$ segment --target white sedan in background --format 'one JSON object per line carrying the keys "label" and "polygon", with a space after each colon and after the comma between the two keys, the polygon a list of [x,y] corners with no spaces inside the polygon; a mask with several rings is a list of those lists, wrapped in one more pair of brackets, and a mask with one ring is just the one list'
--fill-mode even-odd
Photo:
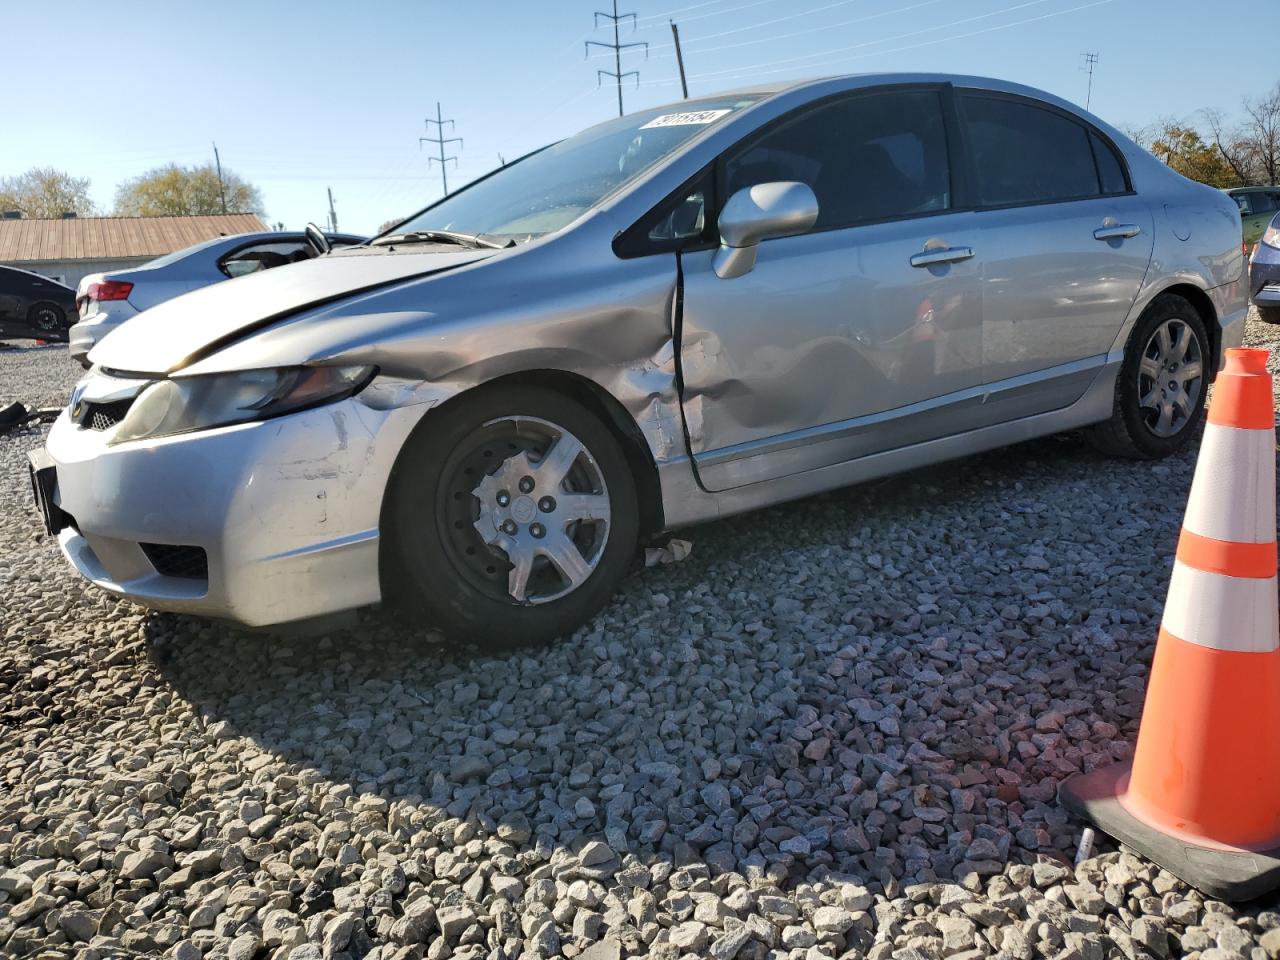
{"label": "white sedan in background", "polygon": [[324,234],[318,239],[303,231],[249,233],[218,237],[168,254],[133,269],[86,275],[75,292],[79,321],[69,329],[69,347],[72,358],[88,367],[87,354],[111,331],[141,311],[195,289],[254,272],[313,258],[329,248],[365,242],[365,237],[343,234]]}

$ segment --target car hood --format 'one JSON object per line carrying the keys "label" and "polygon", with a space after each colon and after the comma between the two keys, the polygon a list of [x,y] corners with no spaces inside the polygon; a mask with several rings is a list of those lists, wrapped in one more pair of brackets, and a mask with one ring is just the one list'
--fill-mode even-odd
{"label": "car hood", "polygon": [[88,355],[92,363],[115,370],[159,374],[169,373],[245,335],[306,308],[351,296],[376,288],[459,267],[493,255],[495,250],[408,253],[358,253],[325,257],[273,269],[205,287],[164,302],[137,315],[104,338]]}

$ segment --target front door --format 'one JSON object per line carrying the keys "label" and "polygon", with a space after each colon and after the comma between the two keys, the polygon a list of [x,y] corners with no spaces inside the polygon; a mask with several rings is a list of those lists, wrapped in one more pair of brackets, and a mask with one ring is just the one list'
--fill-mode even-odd
{"label": "front door", "polygon": [[806,471],[964,429],[980,415],[982,371],[981,275],[976,213],[954,212],[942,105],[939,89],[917,87],[855,94],[804,109],[753,137],[725,158],[720,196],[767,181],[803,181],[813,189],[819,204],[818,222],[808,234],[762,242],[753,271],[723,280],[712,270],[713,250],[682,254],[682,320],[679,347],[686,424],[698,477],[709,490],[720,490]]}

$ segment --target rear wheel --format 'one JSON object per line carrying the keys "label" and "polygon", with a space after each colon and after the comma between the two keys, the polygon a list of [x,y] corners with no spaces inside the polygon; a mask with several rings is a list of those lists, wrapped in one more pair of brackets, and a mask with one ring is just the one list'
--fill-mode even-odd
{"label": "rear wheel", "polygon": [[567,397],[537,386],[496,387],[456,402],[432,417],[411,437],[392,475],[384,518],[389,597],[411,615],[441,627],[448,634],[504,648],[542,643],[572,631],[596,613],[611,597],[634,556],[638,530],[637,494],[620,442],[594,415]]}
{"label": "rear wheel", "polygon": [[52,302],[38,302],[30,307],[27,316],[28,322],[39,334],[54,335],[61,335],[65,329],[66,313],[62,308]]}
{"label": "rear wheel", "polygon": [[1202,318],[1188,300],[1172,294],[1157,298],[1141,315],[1130,338],[1116,384],[1114,407],[1111,419],[1094,427],[1089,436],[1096,448],[1113,455],[1145,459],[1163,458],[1185,447],[1203,419],[1212,352]]}
{"label": "rear wheel", "polygon": [[1258,306],[1257,311],[1260,319],[1264,322],[1269,324],[1280,325],[1280,307],[1268,306]]}

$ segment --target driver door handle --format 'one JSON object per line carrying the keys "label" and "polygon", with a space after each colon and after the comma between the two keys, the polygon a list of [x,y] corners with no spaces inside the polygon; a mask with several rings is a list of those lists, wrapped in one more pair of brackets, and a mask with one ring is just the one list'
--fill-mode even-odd
{"label": "driver door handle", "polygon": [[1122,239],[1128,239],[1138,235],[1141,231],[1140,225],[1132,224],[1109,224],[1094,230],[1093,235],[1096,240],[1103,241]]}
{"label": "driver door handle", "polygon": [[910,257],[910,265],[914,267],[920,267],[957,262],[972,258],[974,253],[971,247],[948,247],[927,250]]}

